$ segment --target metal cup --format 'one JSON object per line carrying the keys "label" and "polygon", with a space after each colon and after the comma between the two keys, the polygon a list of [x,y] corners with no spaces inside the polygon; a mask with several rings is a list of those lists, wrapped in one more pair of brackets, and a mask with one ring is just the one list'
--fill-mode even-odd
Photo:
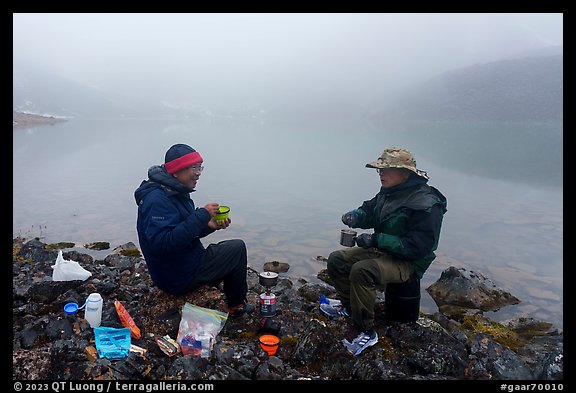
{"label": "metal cup", "polygon": [[351,247],[355,246],[355,240],[357,233],[356,231],[346,229],[342,229],[341,231],[340,244],[347,247]]}

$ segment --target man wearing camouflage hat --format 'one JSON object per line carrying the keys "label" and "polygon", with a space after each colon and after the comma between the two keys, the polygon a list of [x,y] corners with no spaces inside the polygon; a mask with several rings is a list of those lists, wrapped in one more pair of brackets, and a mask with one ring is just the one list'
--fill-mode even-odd
{"label": "man wearing camouflage hat", "polygon": [[373,234],[363,233],[356,237],[357,247],[335,251],[329,255],[327,268],[341,303],[337,305],[326,303],[320,305],[320,310],[331,317],[343,316],[352,318],[352,326],[343,342],[347,349],[356,356],[366,348],[377,343],[379,337],[374,329],[374,309],[376,301],[376,291],[389,283],[402,283],[412,279],[420,279],[434,259],[439,240],[443,216],[446,212],[447,202],[445,196],[435,188],[427,184],[428,178],[426,172],[417,169],[415,160],[411,152],[402,148],[393,147],[385,149],[377,160],[365,165],[369,168],[375,168],[379,175],[381,186],[380,190],[374,198],[365,202],[358,208],[345,213],[342,217],[342,222],[351,228],[374,229]]}

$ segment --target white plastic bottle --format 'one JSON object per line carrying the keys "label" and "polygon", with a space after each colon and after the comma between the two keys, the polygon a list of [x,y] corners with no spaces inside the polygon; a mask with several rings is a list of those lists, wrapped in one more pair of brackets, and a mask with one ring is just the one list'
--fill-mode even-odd
{"label": "white plastic bottle", "polygon": [[85,311],[85,318],[88,322],[92,328],[99,327],[101,323],[102,310],[103,306],[103,299],[99,293],[91,293],[88,298],[86,302]]}

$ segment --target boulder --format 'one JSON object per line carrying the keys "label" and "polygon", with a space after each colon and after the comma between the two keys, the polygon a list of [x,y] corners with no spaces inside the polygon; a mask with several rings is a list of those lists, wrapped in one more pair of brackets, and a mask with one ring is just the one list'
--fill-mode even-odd
{"label": "boulder", "polygon": [[521,303],[519,299],[507,292],[499,288],[489,279],[480,273],[469,271],[463,268],[457,268],[452,266],[443,271],[440,278],[426,289],[439,308],[447,305],[474,309],[478,309],[484,311],[496,311],[505,306]]}

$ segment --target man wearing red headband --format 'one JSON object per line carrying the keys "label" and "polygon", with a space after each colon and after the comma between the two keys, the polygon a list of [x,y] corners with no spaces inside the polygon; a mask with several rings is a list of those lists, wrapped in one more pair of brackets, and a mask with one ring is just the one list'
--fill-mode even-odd
{"label": "man wearing red headband", "polygon": [[190,194],[195,188],[203,169],[203,160],[200,154],[190,146],[183,144],[175,144],[166,152],[164,165],[154,165],[148,171],[148,180],[143,181],[134,194],[138,208],[137,229],[140,245],[152,280],[161,290],[173,294],[181,294],[195,289],[204,284],[213,284],[222,282],[228,305],[229,316],[236,317],[254,310],[254,307],[246,302],[247,286],[247,255],[245,243],[239,239],[228,240],[204,247],[200,239],[218,230],[227,228],[232,222],[229,218],[218,222],[213,218],[219,211],[219,203],[208,203],[204,207],[196,208]]}

